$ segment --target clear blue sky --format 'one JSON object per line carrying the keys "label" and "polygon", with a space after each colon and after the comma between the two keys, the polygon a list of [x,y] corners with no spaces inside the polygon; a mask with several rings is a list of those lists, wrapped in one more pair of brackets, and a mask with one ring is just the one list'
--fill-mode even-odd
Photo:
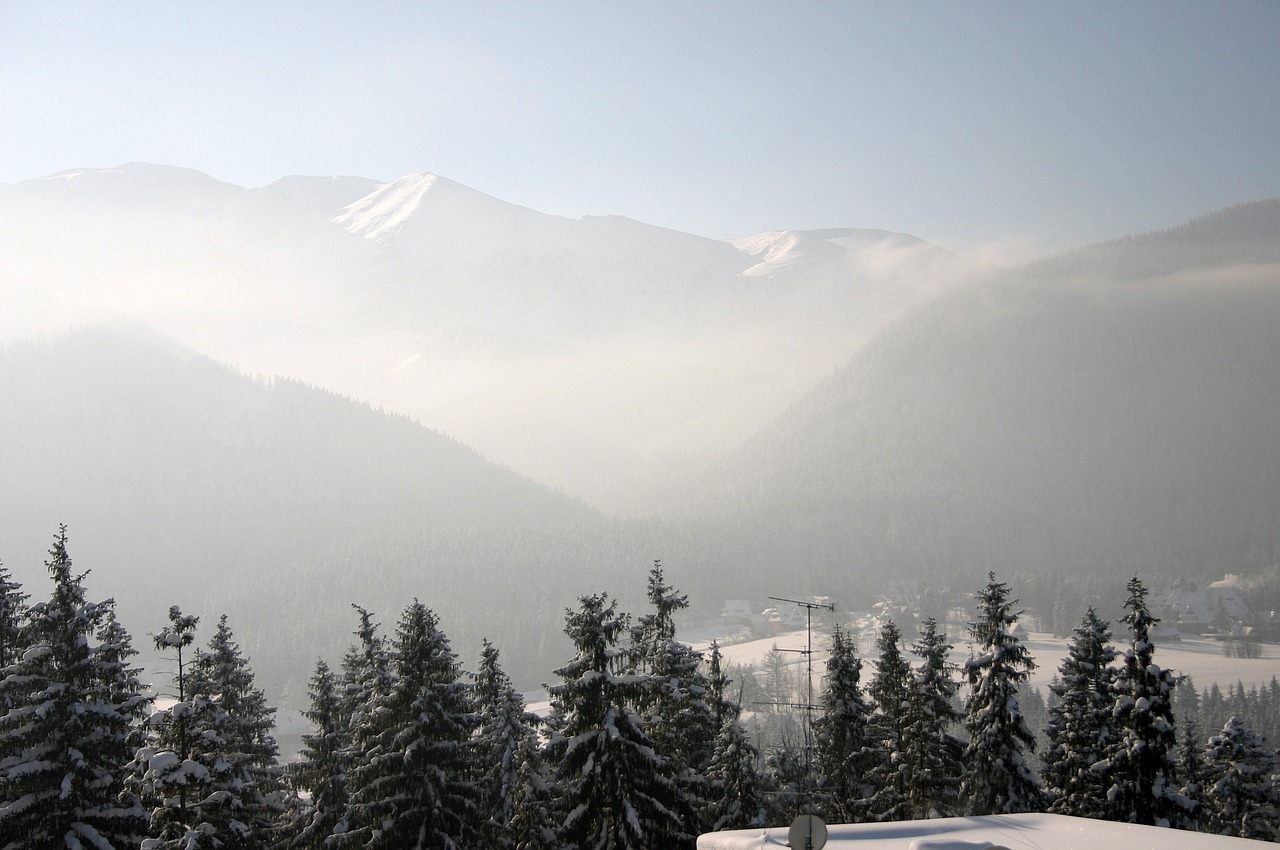
{"label": "clear blue sky", "polygon": [[243,186],[259,186],[288,174],[354,174],[388,181],[408,172],[432,171],[506,200],[561,215],[617,214],[721,239],[780,228],[877,227],[908,232],[962,251],[1054,249],[1172,224],[1225,205],[1280,194],[1280,2],[900,2],[712,2],[651,0],[623,2],[69,2],[0,0],[0,180],[10,182],[75,167],[108,166],[134,160],[189,166]]}

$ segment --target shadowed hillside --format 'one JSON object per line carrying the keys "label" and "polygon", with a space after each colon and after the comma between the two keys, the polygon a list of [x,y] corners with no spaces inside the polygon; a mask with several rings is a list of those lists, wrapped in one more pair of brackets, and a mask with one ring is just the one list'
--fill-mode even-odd
{"label": "shadowed hillside", "polygon": [[144,647],[172,603],[210,618],[226,610],[269,686],[276,690],[291,678],[304,683],[315,657],[337,658],[347,646],[355,621],[350,602],[370,607],[389,625],[414,596],[437,609],[467,661],[485,634],[500,645],[514,672],[531,685],[562,659],[556,625],[577,595],[606,587],[596,576],[605,566],[616,575],[634,566],[636,593],[653,555],[641,544],[630,554],[604,545],[626,537],[589,508],[486,461],[473,450],[411,421],[287,379],[260,382],[139,331],[90,330],[45,342],[14,343],[0,353],[0,481],[0,558],[27,587],[44,590],[43,554],[60,522],[68,523],[76,566],[91,570],[91,592],[118,597],[123,620]]}
{"label": "shadowed hillside", "polygon": [[726,539],[739,540],[739,557],[768,550],[820,585],[848,573],[923,574],[954,570],[1096,571],[1213,574],[1270,565],[1280,556],[1280,205],[1272,201],[1225,210],[1172,230],[1098,245],[1009,272],[988,285],[954,294],[905,319],[735,454],[705,482],[710,492],[697,512]]}

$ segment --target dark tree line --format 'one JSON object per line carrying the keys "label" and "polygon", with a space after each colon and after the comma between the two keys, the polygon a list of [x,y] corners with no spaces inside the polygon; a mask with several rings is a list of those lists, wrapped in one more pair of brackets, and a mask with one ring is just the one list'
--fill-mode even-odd
{"label": "dark tree line", "polygon": [[[546,716],[532,715],[500,665],[499,650],[485,641],[475,673],[465,673],[433,610],[415,599],[386,635],[371,612],[355,606],[354,640],[336,668],[318,660],[310,684],[310,730],[296,763],[279,764],[272,714],[224,615],[205,640],[198,620],[173,607],[154,644],[174,658],[174,680],[153,697],[140,681],[129,634],[114,617],[114,602],[88,602],[83,573],[73,572],[63,527],[49,552],[50,597],[36,603],[0,568],[0,847],[282,850],[620,848],[692,847],[699,832],[783,823],[803,809],[848,823],[1041,810],[1277,840],[1280,760],[1244,717],[1235,715],[1205,739],[1195,726],[1209,702],[1155,663],[1145,586],[1133,578],[1121,623],[1130,635],[1126,648],[1113,648],[1109,627],[1091,608],[1082,619],[1052,690],[1041,771],[1030,765],[1034,736],[1019,706],[1018,688],[1034,665],[1014,630],[1020,611],[994,573],[976,596],[972,655],[959,671],[948,666],[949,639],[930,618],[909,650],[896,624],[883,624],[874,671],[865,682],[855,643],[837,627],[811,730],[761,751],[748,734],[746,715],[715,643],[705,655],[677,640],[674,615],[688,604],[655,563],[648,576],[648,610],[632,618],[607,594],[584,595],[564,616],[574,655],[556,671]],[[1173,708],[1193,697],[1198,710],[1176,726]]]}

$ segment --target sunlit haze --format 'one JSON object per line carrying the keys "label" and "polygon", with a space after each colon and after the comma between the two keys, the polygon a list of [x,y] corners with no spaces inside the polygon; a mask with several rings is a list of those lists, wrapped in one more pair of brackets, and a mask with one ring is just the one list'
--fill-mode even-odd
{"label": "sunlit haze", "polygon": [[0,850],[25,847],[553,848],[736,850],[770,843],[829,847],[1239,847],[1239,837],[1280,840],[1280,105],[1280,0],[368,0],[0,0]]}

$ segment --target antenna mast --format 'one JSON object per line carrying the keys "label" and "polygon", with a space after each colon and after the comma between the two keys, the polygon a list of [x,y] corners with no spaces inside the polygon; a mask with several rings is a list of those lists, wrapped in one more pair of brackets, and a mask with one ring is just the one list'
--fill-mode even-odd
{"label": "antenna mast", "polygon": [[831,603],[825,604],[816,602],[769,596],[769,600],[796,604],[806,609],[807,622],[806,633],[806,647],[801,650],[779,648],[779,651],[799,652],[805,656],[807,671],[806,685],[807,685],[805,704],[791,706],[804,709],[805,715],[804,729],[805,789],[805,799],[809,798],[811,782],[811,772],[810,757],[812,730],[812,711],[817,708],[813,701],[812,655],[812,621],[813,611],[817,609],[835,611],[835,605]]}

